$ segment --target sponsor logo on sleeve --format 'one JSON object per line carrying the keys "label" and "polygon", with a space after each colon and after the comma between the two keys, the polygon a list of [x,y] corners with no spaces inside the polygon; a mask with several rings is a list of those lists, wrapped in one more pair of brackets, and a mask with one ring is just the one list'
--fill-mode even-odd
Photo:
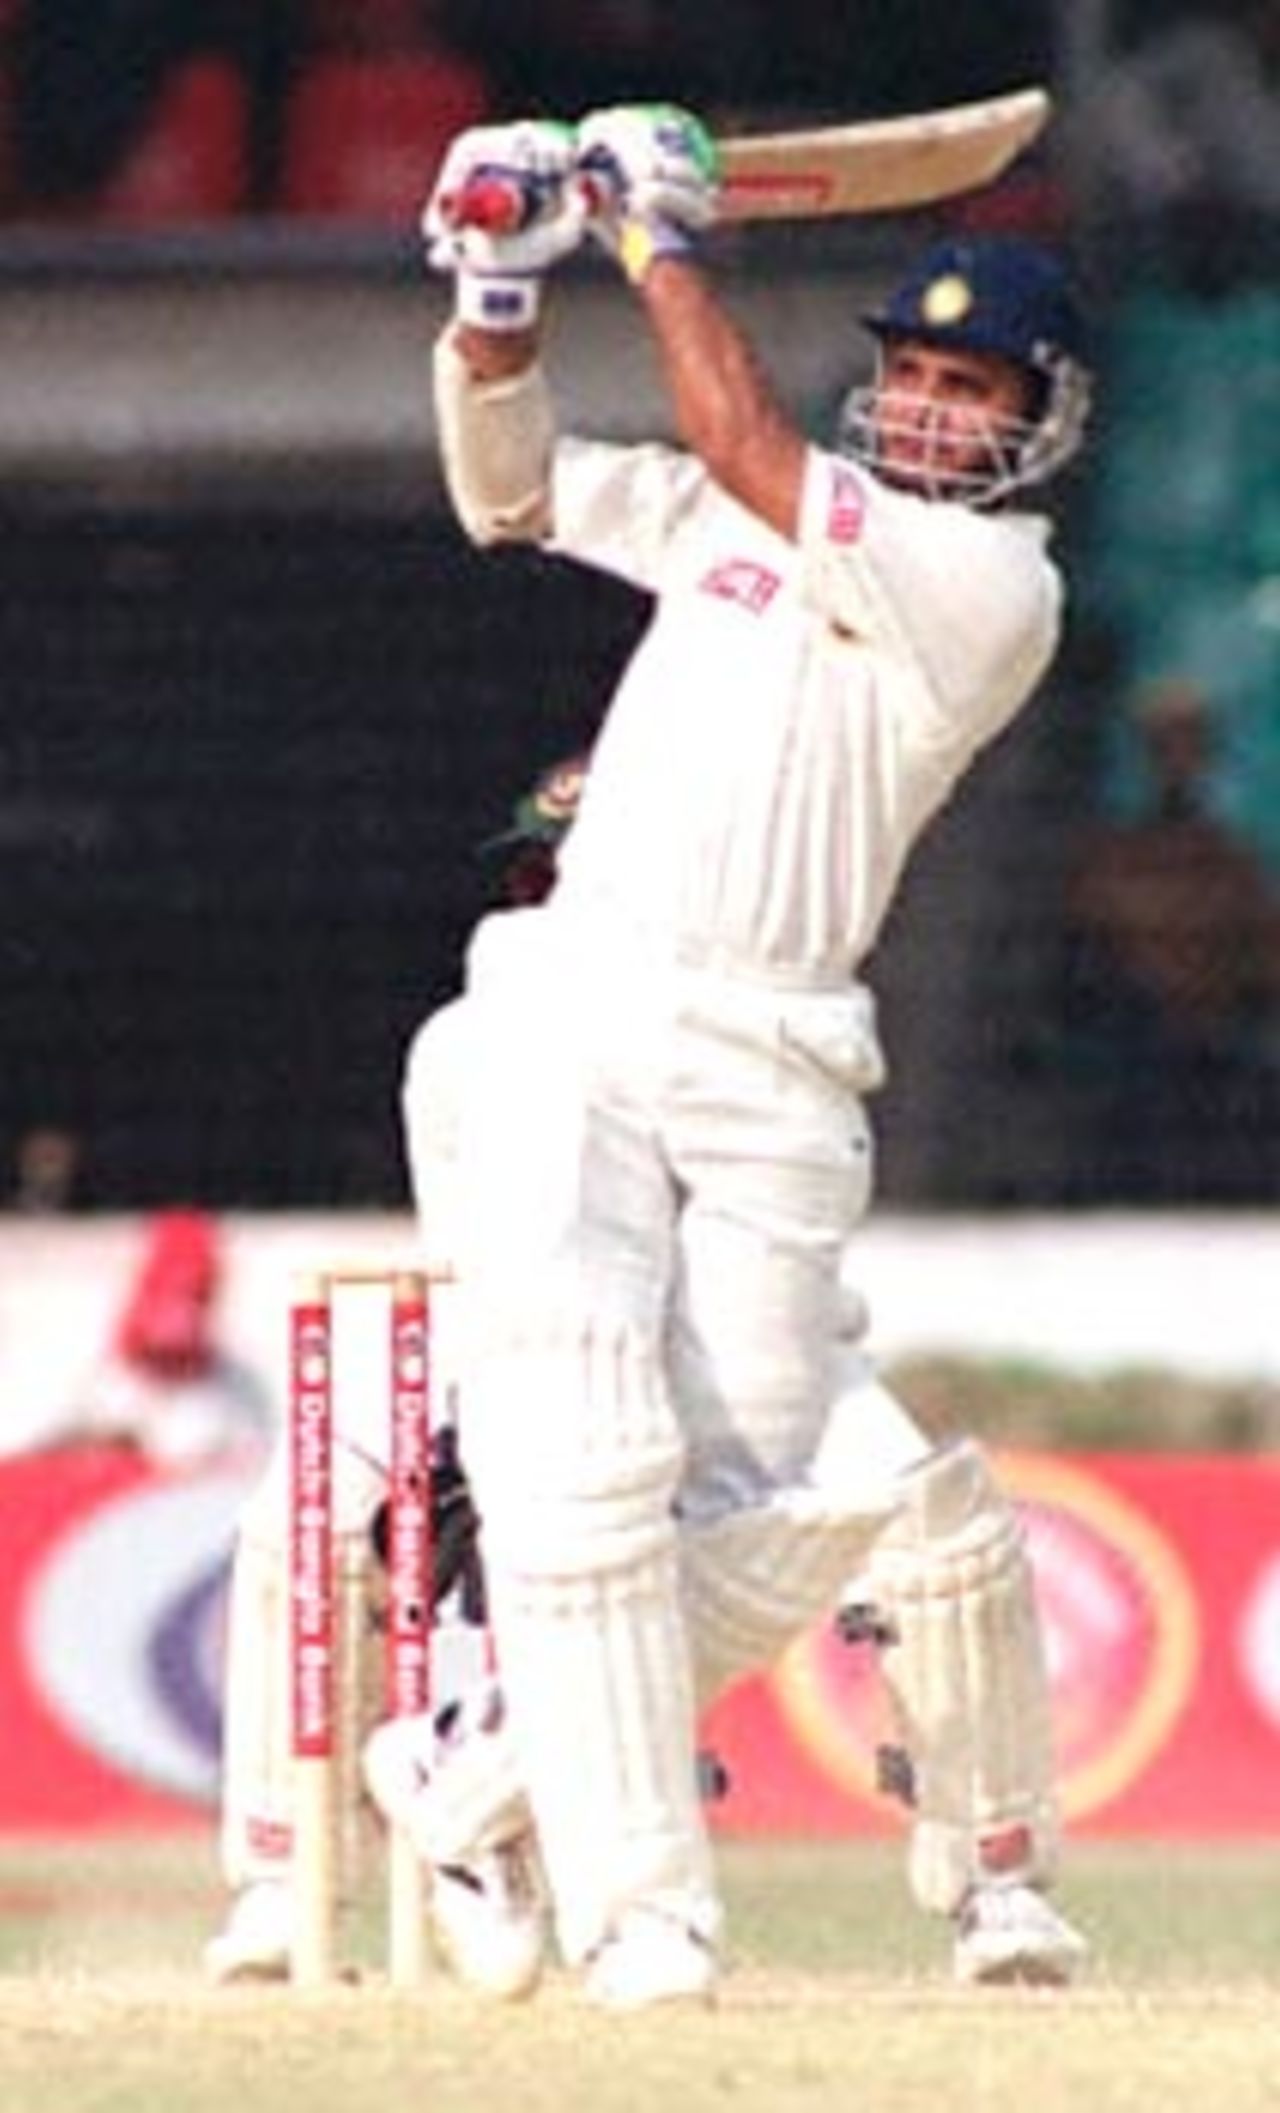
{"label": "sponsor logo on sleeve", "polygon": [[850,465],[836,464],[830,470],[826,524],[826,539],[836,546],[849,547],[860,539],[865,521],[866,501],[864,486],[856,471]]}

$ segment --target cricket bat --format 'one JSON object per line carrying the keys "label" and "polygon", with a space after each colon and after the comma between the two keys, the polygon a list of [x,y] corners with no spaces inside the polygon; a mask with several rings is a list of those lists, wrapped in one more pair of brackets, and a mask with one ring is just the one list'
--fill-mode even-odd
{"label": "cricket bat", "polygon": [[[930,204],[980,187],[994,180],[1042,132],[1053,110],[1049,94],[1033,86],[993,98],[916,114],[788,133],[734,136],[717,141],[721,171],[717,219],[729,223],[891,212]],[[454,224],[481,227],[494,234],[513,232],[526,223],[533,206],[517,179],[494,170],[476,176],[449,205]]]}
{"label": "cricket bat", "polygon": [[1044,129],[1053,108],[1047,91],[1034,87],[990,99],[896,118],[773,135],[741,136],[718,141],[721,166],[719,219],[734,222],[890,212],[927,205],[983,186],[997,178]]}

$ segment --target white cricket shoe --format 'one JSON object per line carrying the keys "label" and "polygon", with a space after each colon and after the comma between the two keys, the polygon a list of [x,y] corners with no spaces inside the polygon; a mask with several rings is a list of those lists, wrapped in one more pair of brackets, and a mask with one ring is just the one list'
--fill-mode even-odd
{"label": "white cricket shoe", "polygon": [[1064,1986],[1071,1981],[1089,1950],[1084,1940],[1059,1914],[1040,1891],[1024,1884],[975,1886],[955,1916],[954,1975],[959,1982],[970,1985]]}
{"label": "white cricket shoe", "polygon": [[207,1943],[202,1959],[207,1977],[223,1986],[243,1982],[274,1982],[288,1979],[291,1971],[292,1927],[292,1904],[289,1883],[283,1880],[266,1880],[249,1885],[233,1898],[223,1929]]}
{"label": "white cricket shoe", "polygon": [[603,2009],[632,2010],[668,2003],[711,2005],[715,2000],[718,1977],[717,1959],[711,1945],[695,1931],[661,1914],[635,1908],[622,1917],[617,1930],[598,1948],[589,1965],[583,1989],[588,2000]]}

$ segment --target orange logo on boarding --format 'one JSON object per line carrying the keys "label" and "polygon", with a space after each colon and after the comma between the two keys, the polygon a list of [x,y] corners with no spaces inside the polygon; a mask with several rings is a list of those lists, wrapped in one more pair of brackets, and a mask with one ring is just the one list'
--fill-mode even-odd
{"label": "orange logo on boarding", "polygon": [[[1194,1690],[1202,1644],[1199,1605],[1180,1556],[1146,1515],[1104,1478],[1052,1456],[1011,1454],[1002,1458],[1002,1474],[1023,1515],[1045,1629],[1064,1813],[1075,1819],[1110,1804],[1137,1782],[1167,1743]],[[774,1674],[775,1695],[795,1738],[825,1775],[864,1801],[875,1800],[875,1748],[894,1737],[872,1651],[850,1648],[824,1628],[800,1638]]]}

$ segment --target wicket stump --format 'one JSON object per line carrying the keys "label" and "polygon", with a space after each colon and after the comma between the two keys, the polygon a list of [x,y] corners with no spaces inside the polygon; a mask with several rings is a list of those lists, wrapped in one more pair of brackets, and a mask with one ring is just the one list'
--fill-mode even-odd
{"label": "wicket stump", "polygon": [[[344,1286],[384,1286],[387,1293],[390,1434],[387,1557],[386,1689],[388,1714],[417,1714],[430,1707],[432,1622],[431,1403],[429,1280],[426,1271],[340,1268],[309,1273],[298,1282],[290,1305],[288,1416],[290,1480],[289,1593],[290,1696],[293,1791],[294,1984],[322,1985],[338,1975],[339,1816],[337,1806],[340,1723],[337,1684],[342,1672],[334,1567],[333,1468],[334,1418],[334,1293]],[[424,1875],[410,1841],[395,1828],[388,1842],[388,1971],[393,1986],[413,1987],[423,1979],[426,1965]]]}

